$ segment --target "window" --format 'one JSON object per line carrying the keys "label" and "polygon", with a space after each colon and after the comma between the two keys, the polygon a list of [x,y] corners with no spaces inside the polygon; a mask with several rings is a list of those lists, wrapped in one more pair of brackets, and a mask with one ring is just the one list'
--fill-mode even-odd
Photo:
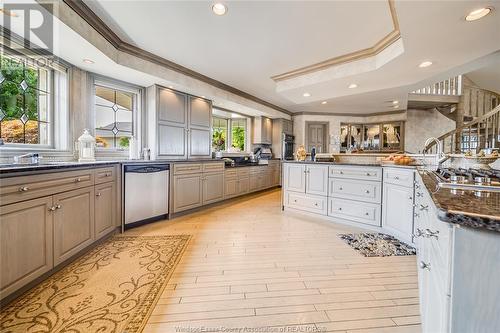
{"label": "window", "polygon": [[213,117],[212,123],[213,129],[212,147],[213,151],[225,151],[227,148],[227,138],[228,120],[223,118]]}
{"label": "window", "polygon": [[36,65],[36,61],[32,61],[28,58],[12,57],[2,54],[0,58],[0,135],[5,144],[39,145],[44,146],[51,146],[53,133],[52,100],[53,96],[52,92],[54,77],[54,70]]}
{"label": "window", "polygon": [[232,119],[231,122],[231,148],[233,148],[233,150],[240,151],[245,151],[246,131],[246,119]]}
{"label": "window", "polygon": [[94,81],[94,100],[95,122],[95,135],[97,148],[103,149],[128,150],[130,142],[130,138],[134,135],[134,124],[135,114],[138,109],[140,94],[140,90],[135,89],[117,84],[100,80]]}
{"label": "window", "polygon": [[223,151],[233,153],[244,152],[247,148],[247,118],[224,111],[216,110],[215,108],[212,120],[212,128],[213,132],[212,139],[212,151]]}

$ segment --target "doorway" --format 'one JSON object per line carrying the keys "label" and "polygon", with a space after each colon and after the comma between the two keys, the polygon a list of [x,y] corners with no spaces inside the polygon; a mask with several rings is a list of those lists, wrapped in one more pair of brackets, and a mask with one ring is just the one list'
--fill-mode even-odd
{"label": "doorway", "polygon": [[306,148],[309,153],[313,147],[316,147],[316,153],[324,153],[328,152],[327,146],[328,140],[328,122],[306,122]]}

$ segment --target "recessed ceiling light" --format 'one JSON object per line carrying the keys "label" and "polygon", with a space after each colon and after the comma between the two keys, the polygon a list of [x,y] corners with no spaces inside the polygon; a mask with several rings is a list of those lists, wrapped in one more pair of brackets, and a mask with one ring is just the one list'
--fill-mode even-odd
{"label": "recessed ceiling light", "polygon": [[393,103],[392,104],[396,105],[397,103],[398,105],[399,101],[395,100],[391,102]]}
{"label": "recessed ceiling light", "polygon": [[358,84],[352,83],[347,87],[351,89],[359,87],[356,85]]}
{"label": "recessed ceiling light", "polygon": [[425,61],[419,64],[420,69],[421,68],[425,68],[431,66],[433,63],[430,61]]}
{"label": "recessed ceiling light", "polygon": [[480,19],[484,17],[490,13],[492,9],[487,7],[483,8],[481,8],[470,12],[465,18],[466,21],[474,21]]}
{"label": "recessed ceiling light", "polygon": [[306,97],[310,97],[312,95],[310,93],[306,92],[302,94],[304,95],[302,96]]}
{"label": "recessed ceiling light", "polygon": [[212,5],[212,10],[214,14],[221,16],[227,13],[227,8],[224,4],[220,3],[216,3]]}
{"label": "recessed ceiling light", "polygon": [[18,17],[20,16],[16,13],[10,10],[5,9],[1,8],[3,9],[0,9],[0,13],[1,12],[5,15],[12,17]]}
{"label": "recessed ceiling light", "polygon": [[94,64],[95,62],[93,60],[89,59],[85,58],[87,59],[83,59],[83,62],[89,64]]}
{"label": "recessed ceiling light", "polygon": [[327,104],[327,101],[322,101],[321,104],[323,105]]}

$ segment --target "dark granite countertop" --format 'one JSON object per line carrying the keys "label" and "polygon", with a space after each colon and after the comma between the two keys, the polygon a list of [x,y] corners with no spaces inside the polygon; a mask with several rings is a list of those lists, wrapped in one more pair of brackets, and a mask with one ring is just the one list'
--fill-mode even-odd
{"label": "dark granite countertop", "polygon": [[424,184],[429,192],[438,211],[438,218],[445,222],[461,225],[473,228],[480,228],[492,231],[500,232],[500,192],[489,191],[483,192],[483,196],[479,197],[471,190],[455,190],[447,188],[442,188],[438,186],[435,177],[427,171],[418,170]]}
{"label": "dark granite countertop", "polygon": [[404,168],[415,169],[419,166],[417,165],[404,165],[386,164],[378,162],[370,163],[364,163],[342,162],[324,162],[304,161],[290,160],[286,160],[282,162],[284,163],[288,163],[307,164],[312,164],[333,165],[358,166],[384,167]]}
{"label": "dark granite countertop", "polygon": [[237,168],[246,167],[250,167],[254,166],[263,167],[270,166],[267,164],[249,163],[245,163],[247,164],[236,164],[233,166],[229,165],[225,165],[225,168],[228,169]]}

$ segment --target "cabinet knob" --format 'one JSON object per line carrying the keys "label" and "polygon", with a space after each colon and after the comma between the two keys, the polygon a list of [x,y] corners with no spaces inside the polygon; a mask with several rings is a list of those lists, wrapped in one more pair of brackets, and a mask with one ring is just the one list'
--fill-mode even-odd
{"label": "cabinet knob", "polygon": [[365,193],[368,194],[371,192],[368,190],[366,190]]}
{"label": "cabinet knob", "polygon": [[342,171],[338,172],[341,174],[344,174],[344,172]]}
{"label": "cabinet knob", "polygon": [[313,204],[316,206],[318,206],[318,203]]}
{"label": "cabinet knob", "polygon": [[423,205],[421,204],[419,208],[421,212],[422,211],[424,211],[422,210],[428,211],[429,206],[427,205]]}
{"label": "cabinet knob", "polygon": [[366,176],[371,176],[371,174],[370,173],[366,173]]}
{"label": "cabinet knob", "polygon": [[63,207],[59,204],[56,204],[55,208],[57,209],[61,209]]}
{"label": "cabinet knob", "polygon": [[414,216],[415,217],[417,218],[420,217],[419,213],[416,213],[415,211]]}
{"label": "cabinet knob", "polygon": [[97,194],[96,192],[96,197],[100,197],[101,195],[102,194],[98,192]]}
{"label": "cabinet knob", "polygon": [[294,200],[294,202],[297,202],[297,200]]}
{"label": "cabinet knob", "polygon": [[426,263],[423,261],[422,260],[419,264],[419,267],[422,269],[426,269],[430,270],[430,263]]}
{"label": "cabinet knob", "polygon": [[75,182],[80,182],[83,180],[79,177],[75,179]]}
{"label": "cabinet knob", "polygon": [[399,177],[397,176],[394,177],[395,180],[399,180]]}
{"label": "cabinet knob", "polygon": [[19,192],[25,192],[29,190],[30,189],[26,186],[23,186],[19,188]]}
{"label": "cabinet knob", "polygon": [[339,187],[339,190],[343,190],[343,187]]}
{"label": "cabinet knob", "polygon": [[413,200],[413,197],[411,196],[408,197],[409,200]]}
{"label": "cabinet knob", "polygon": [[423,193],[421,192],[417,192],[416,195],[418,197],[423,197]]}
{"label": "cabinet knob", "polygon": [[365,216],[369,216],[369,213],[367,212],[366,211]]}
{"label": "cabinet knob", "polygon": [[342,208],[340,207],[337,209],[340,211],[342,211]]}
{"label": "cabinet knob", "polygon": [[51,212],[56,210],[56,207],[54,206],[51,207],[47,210],[51,211]]}

